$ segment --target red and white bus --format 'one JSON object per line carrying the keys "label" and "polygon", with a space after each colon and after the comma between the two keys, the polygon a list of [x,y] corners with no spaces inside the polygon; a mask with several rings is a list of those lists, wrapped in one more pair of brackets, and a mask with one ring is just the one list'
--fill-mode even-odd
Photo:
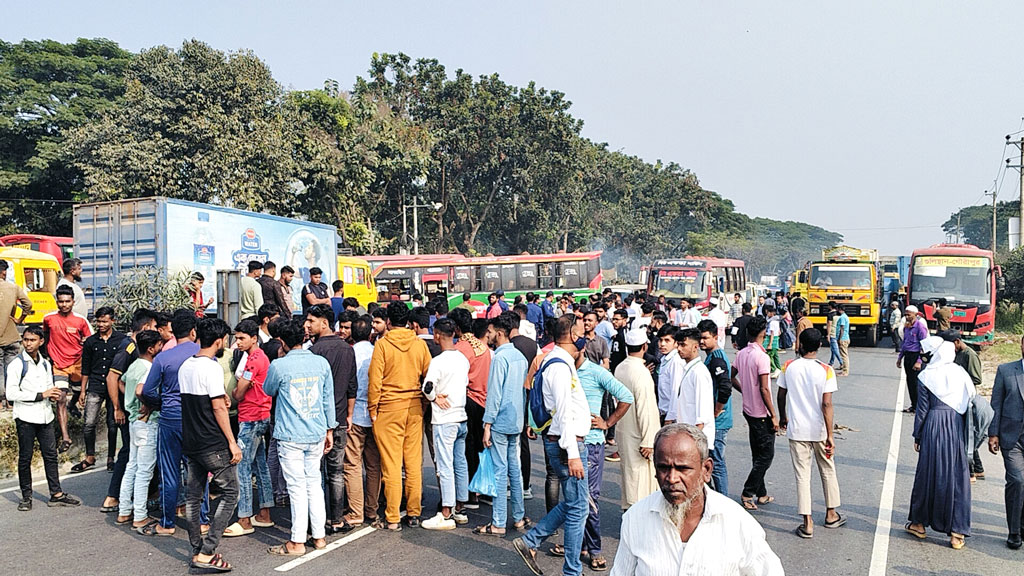
{"label": "red and white bus", "polygon": [[0,246],[23,248],[43,252],[54,256],[57,260],[58,264],[62,264],[64,259],[73,257],[74,251],[74,239],[70,237],[65,237],[30,234],[14,234],[0,237]]}
{"label": "red and white bus", "polygon": [[654,297],[664,296],[668,299],[693,299],[699,308],[707,308],[709,298],[740,292],[744,293],[746,287],[745,264],[742,260],[701,257],[687,257],[680,259],[672,259],[656,260],[649,268],[647,276],[647,294]]}
{"label": "red and white bus", "polygon": [[951,327],[960,331],[965,342],[980,345],[991,344],[994,336],[997,291],[1003,284],[1001,269],[995,265],[992,252],[967,244],[937,244],[930,247],[916,250],[912,253],[907,290],[907,302],[917,307],[924,316],[932,333],[936,331],[935,311],[938,307],[937,301],[944,297],[952,310]]}

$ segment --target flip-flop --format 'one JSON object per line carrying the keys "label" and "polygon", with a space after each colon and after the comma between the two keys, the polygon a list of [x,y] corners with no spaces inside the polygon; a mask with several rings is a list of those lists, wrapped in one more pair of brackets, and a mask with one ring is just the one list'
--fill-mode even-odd
{"label": "flip-flop", "polygon": [[153,536],[168,537],[174,535],[174,531],[168,532],[160,532],[157,530],[158,522],[153,522],[134,529],[139,534],[145,536]]}
{"label": "flip-flop", "polygon": [[838,528],[846,524],[846,518],[841,515],[837,514],[837,520],[830,522],[826,522],[822,525],[826,528],[833,529]]}
{"label": "flip-flop", "polygon": [[923,531],[919,531],[912,528],[912,522],[907,522],[905,526],[905,531],[911,534],[920,539],[924,539],[927,538],[927,534]]}
{"label": "flip-flop", "polygon": [[110,513],[115,512],[119,510],[119,505],[114,505],[112,506],[103,506],[100,508],[100,512],[103,513]]}
{"label": "flip-flop", "polygon": [[326,538],[324,544],[318,546],[313,538],[308,538],[304,544],[309,547],[319,550],[327,547]]}
{"label": "flip-flop", "polygon": [[83,460],[71,467],[70,472],[75,473],[80,473],[95,467],[95,462],[91,463],[85,460]]}
{"label": "flip-flop", "polygon": [[741,503],[744,509],[748,511],[757,511],[758,509],[754,499],[746,499],[741,499]]}
{"label": "flip-flop", "polygon": [[805,527],[801,523],[795,530],[795,534],[801,538],[805,539],[809,539],[813,538],[813,534],[806,531]]}
{"label": "flip-flop", "polygon": [[525,543],[521,538],[515,538],[512,545],[532,573],[537,576],[542,576],[543,573],[540,567],[536,561],[535,554]]}
{"label": "flip-flop", "polygon": [[223,536],[229,538],[234,537],[238,537],[251,534],[255,532],[255,528],[250,528],[246,529],[237,522],[235,522],[225,529]]}
{"label": "flip-flop", "polygon": [[766,496],[762,498],[758,498],[756,502],[758,506],[760,506],[765,505],[771,503],[775,500],[773,496]]}
{"label": "flip-flop", "polygon": [[220,572],[227,572],[232,570],[233,568],[230,564],[223,560],[222,555],[218,553],[213,556],[209,562],[201,562],[194,559],[189,563],[192,568],[201,569],[214,570]]}
{"label": "flip-flop", "polygon": [[274,521],[266,522],[257,521],[254,517],[251,521],[251,525],[254,527],[263,528],[267,528],[274,527],[275,525]]}
{"label": "flip-flop", "polygon": [[295,553],[288,550],[285,544],[282,544],[269,547],[267,552],[271,555],[280,556],[302,556],[306,553],[305,549],[300,553]]}
{"label": "flip-flop", "polygon": [[120,525],[128,524],[129,523],[133,521],[133,520],[132,516],[128,516],[125,520],[122,520],[118,518],[115,519],[115,524]]}
{"label": "flip-flop", "polygon": [[595,556],[590,559],[589,564],[591,570],[593,571],[600,572],[608,570],[608,566],[607,562],[603,556]]}
{"label": "flip-flop", "polygon": [[513,524],[513,529],[520,531],[524,531],[528,529],[533,525],[532,521],[528,517],[524,517],[521,521]]}
{"label": "flip-flop", "polygon": [[916,412],[916,408],[912,407],[909,407],[902,410],[903,413],[914,413]]}
{"label": "flip-flop", "polygon": [[551,548],[548,553],[552,556],[557,557],[565,557],[565,550],[563,546],[559,544],[554,544]]}
{"label": "flip-flop", "polygon": [[959,550],[965,547],[966,542],[964,536],[952,536],[950,541],[951,547],[955,550]]}

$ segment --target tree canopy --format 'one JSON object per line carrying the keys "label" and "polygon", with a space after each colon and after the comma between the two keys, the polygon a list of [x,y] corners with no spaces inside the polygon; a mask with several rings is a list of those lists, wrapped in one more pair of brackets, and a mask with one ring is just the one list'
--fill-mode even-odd
{"label": "tree canopy", "polygon": [[[992,208],[990,204],[965,207],[950,215],[949,219],[943,224],[943,230],[948,234],[956,236],[959,216],[960,233],[964,242],[986,249],[991,249],[992,225]],[[1019,201],[997,202],[997,251],[1002,252],[1008,250],[1008,218],[1019,216]]]}
{"label": "tree canopy", "polygon": [[331,79],[319,90],[287,91],[275,81],[268,66],[250,51],[222,52],[194,39],[176,49],[160,46],[132,55],[106,40],[80,40],[70,46],[50,41],[0,45],[0,185],[6,198],[45,200],[60,210],[58,218],[45,218],[39,204],[1,199],[0,210],[9,230],[69,234],[68,203],[157,195],[232,206],[334,224],[347,245],[357,253],[387,253],[411,246],[410,207],[418,207],[420,251],[505,254],[590,249],[605,249],[604,265],[634,277],[642,264],[654,258],[686,255],[729,256],[747,260],[751,275],[792,270],[842,237],[817,227],[745,216],[719,194],[702,187],[695,173],[677,162],[647,162],[581,136],[583,121],[570,114],[572,105],[564,93],[535,85],[513,86],[494,73],[475,77],[458,68],[451,74],[439,61],[398,54],[373,54],[366,74],[355,79],[350,92]]}

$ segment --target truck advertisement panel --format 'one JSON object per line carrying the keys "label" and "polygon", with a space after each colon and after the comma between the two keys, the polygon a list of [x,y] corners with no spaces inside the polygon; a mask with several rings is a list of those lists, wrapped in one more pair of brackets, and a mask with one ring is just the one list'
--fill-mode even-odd
{"label": "truck advertisement panel", "polygon": [[267,216],[189,204],[168,203],[166,207],[167,253],[167,267],[171,273],[186,269],[200,271],[207,280],[203,287],[204,300],[214,299],[216,292],[216,270],[236,269],[245,275],[249,261],[275,261],[279,272],[284,265],[290,265],[296,272],[292,282],[294,305],[298,308],[302,287],[309,282],[311,268],[319,267],[323,272],[322,282],[330,285],[337,277],[335,259],[336,243],[334,230],[323,226]]}

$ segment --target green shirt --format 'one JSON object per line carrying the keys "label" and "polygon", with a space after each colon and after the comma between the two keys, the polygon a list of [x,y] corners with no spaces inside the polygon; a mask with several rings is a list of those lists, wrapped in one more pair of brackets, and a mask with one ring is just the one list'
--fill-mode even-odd
{"label": "green shirt", "polygon": [[964,349],[958,352],[955,357],[955,363],[959,365],[966,370],[975,386],[980,386],[982,382],[982,365],[976,352],[970,346],[964,346]]}
{"label": "green shirt", "polygon": [[[131,364],[123,377],[125,384],[125,407],[129,415],[129,422],[134,422],[139,420],[139,413],[141,406],[141,402],[135,393],[136,388],[139,383],[144,383],[149,373],[152,366],[151,362],[142,358],[139,358]],[[159,417],[159,411],[153,411],[149,417],[148,422],[152,423],[156,423]]]}

